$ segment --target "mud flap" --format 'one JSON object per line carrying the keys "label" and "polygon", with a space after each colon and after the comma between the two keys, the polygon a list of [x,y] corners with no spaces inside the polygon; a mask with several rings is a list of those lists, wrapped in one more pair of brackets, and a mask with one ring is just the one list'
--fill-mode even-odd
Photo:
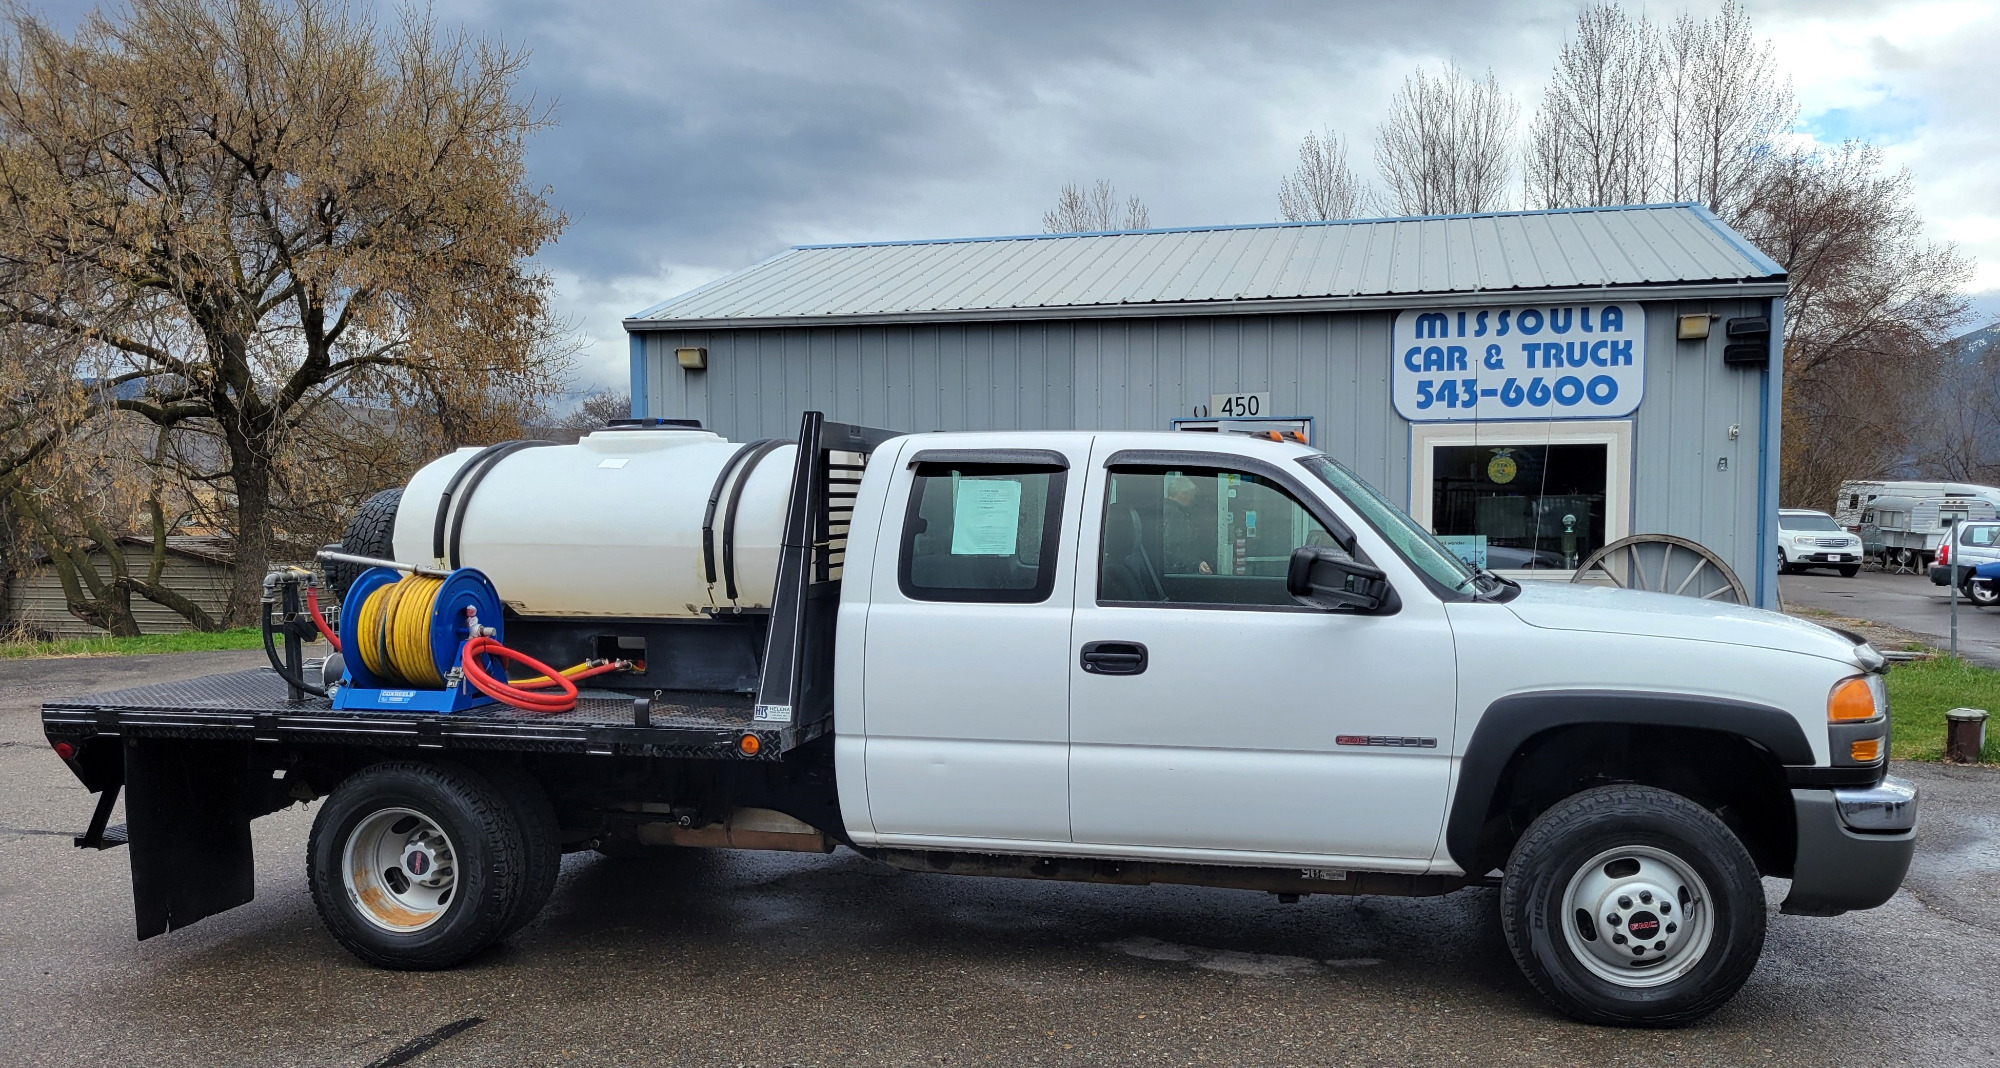
{"label": "mud flap", "polygon": [[144,940],[251,901],[254,895],[254,866],[249,826],[252,816],[248,742],[128,737],[124,746],[127,824],[138,939]]}

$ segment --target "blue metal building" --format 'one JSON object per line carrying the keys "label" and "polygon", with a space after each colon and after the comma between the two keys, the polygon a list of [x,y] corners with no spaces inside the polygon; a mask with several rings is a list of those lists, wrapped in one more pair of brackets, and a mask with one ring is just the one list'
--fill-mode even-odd
{"label": "blue metal building", "polygon": [[[1671,205],[1062,235],[801,246],[628,318],[634,414],[692,418],[734,439],[789,435],[808,407],[842,420],[909,429],[1167,429],[1182,420],[1251,415],[1306,433],[1463,552],[1499,570],[1558,572],[1592,549],[1632,533],[1671,533],[1702,543],[1735,568],[1758,604],[1776,603],[1775,537],[1784,271],[1700,205]],[[1731,325],[1740,336],[1725,362]]]}

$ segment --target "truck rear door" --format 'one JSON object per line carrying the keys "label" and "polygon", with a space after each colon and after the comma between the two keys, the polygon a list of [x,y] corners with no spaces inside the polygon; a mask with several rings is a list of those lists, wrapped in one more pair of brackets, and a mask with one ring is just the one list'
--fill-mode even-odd
{"label": "truck rear door", "polygon": [[979,436],[953,436],[951,448],[924,447],[922,438],[906,446],[891,484],[875,549],[863,660],[866,792],[874,830],[884,842],[939,838],[1069,842],[1068,739],[1069,640],[1076,569],[1075,545],[1089,435],[1052,435],[1053,448],[1017,448],[1018,436],[995,436],[985,448]]}

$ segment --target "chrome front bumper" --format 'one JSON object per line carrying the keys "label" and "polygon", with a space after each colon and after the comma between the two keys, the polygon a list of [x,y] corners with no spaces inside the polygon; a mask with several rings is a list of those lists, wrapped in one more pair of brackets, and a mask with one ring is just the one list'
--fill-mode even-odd
{"label": "chrome front bumper", "polygon": [[1918,788],[1907,780],[1889,775],[1880,783],[1872,787],[1839,789],[1833,791],[1834,806],[1842,823],[1851,830],[1868,833],[1897,833],[1911,830],[1916,825],[1918,802]]}

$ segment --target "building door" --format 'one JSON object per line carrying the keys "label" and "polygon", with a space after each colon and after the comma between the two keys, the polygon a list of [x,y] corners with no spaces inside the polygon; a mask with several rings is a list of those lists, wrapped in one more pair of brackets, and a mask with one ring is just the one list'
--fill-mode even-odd
{"label": "building door", "polygon": [[872,823],[884,840],[936,837],[1059,842],[1069,841],[1067,761],[1068,659],[1075,565],[1075,525],[1081,488],[1068,474],[1086,458],[1088,439],[1079,437],[1075,455],[1049,450],[926,450],[896,474],[878,542],[863,656],[866,788]]}
{"label": "building door", "polygon": [[1423,588],[1403,590],[1401,610],[1386,616],[1323,612],[1298,606],[1285,592],[1286,564],[1297,546],[1340,544],[1314,509],[1269,472],[1193,466],[1117,466],[1092,473],[1082,541],[1094,559],[1078,580],[1071,666],[1071,806],[1073,839],[1142,855],[1288,864],[1286,858],[1397,858],[1417,867],[1433,855],[1440,834],[1449,770],[1456,687],[1455,654],[1443,606]]}

